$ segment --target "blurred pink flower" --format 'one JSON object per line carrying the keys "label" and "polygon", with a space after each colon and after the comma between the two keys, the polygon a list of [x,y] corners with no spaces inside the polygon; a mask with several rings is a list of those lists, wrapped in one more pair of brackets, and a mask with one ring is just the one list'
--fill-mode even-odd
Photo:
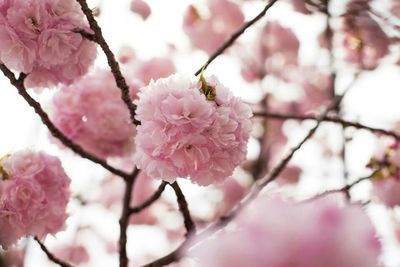
{"label": "blurred pink flower", "polygon": [[96,73],[88,75],[72,85],[68,86],[64,86],[55,94],[53,102],[54,106],[52,118],[56,126],[70,138],[78,143],[90,152],[95,154],[100,157],[122,156],[133,151],[133,140],[135,133],[135,128],[131,124],[127,108],[121,99],[120,92],[111,73],[106,71],[97,71]]}
{"label": "blurred pink flower", "polygon": [[216,50],[222,43],[228,39],[230,35],[242,25],[244,21],[244,16],[239,6],[235,2],[228,0],[208,0],[207,5],[209,12],[208,16],[201,15],[197,9],[192,5],[189,6],[185,14],[183,27],[191,42],[194,46],[205,51],[210,54]]}
{"label": "blurred pink flower", "polygon": [[201,266],[216,267],[240,267],[245,266],[260,267],[264,266],[273,267],[283,267],[287,266],[296,267],[352,267],[356,266],[371,267],[378,267],[378,257],[382,248],[376,236],[374,227],[361,207],[355,206],[340,207],[331,201],[321,200],[300,204],[296,204],[276,199],[269,199],[262,197],[240,214],[236,220],[237,227],[217,234],[214,238],[205,241],[191,251],[189,256],[195,257]]}
{"label": "blurred pink flower", "polygon": [[149,17],[151,13],[151,9],[150,7],[145,1],[141,0],[132,0],[130,7],[131,11],[138,14],[139,15],[145,20]]}

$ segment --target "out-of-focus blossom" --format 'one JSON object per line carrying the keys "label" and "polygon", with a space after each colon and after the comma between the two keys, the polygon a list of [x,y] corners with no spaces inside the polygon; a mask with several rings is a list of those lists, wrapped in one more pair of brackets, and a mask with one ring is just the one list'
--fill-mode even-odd
{"label": "out-of-focus blossom", "polygon": [[90,257],[85,247],[81,245],[65,245],[67,246],[60,247],[55,250],[54,253],[58,258],[76,265],[82,264],[90,261]]}
{"label": "out-of-focus blossom", "polygon": [[345,50],[345,60],[356,65],[362,69],[371,70],[375,69],[379,64],[382,58],[386,56],[389,53],[390,39],[375,20],[367,14],[362,13],[355,16],[349,15],[345,17],[343,29],[343,46]]}
{"label": "out-of-focus blossom", "polygon": [[132,0],[130,7],[131,11],[139,15],[145,20],[149,17],[151,13],[151,9],[150,7],[145,1],[141,0]]}
{"label": "out-of-focus blossom", "polygon": [[209,14],[205,15],[201,14],[195,6],[191,5],[188,8],[185,15],[183,27],[191,42],[194,46],[205,51],[210,54],[216,50],[222,43],[228,39],[230,35],[242,25],[244,21],[244,17],[240,8],[237,4],[229,0],[209,0],[207,3]]}
{"label": "out-of-focus blossom", "polygon": [[372,194],[375,196],[388,207],[392,207],[400,205],[400,151],[399,144],[400,143],[396,142],[390,145],[382,147],[378,150],[376,152],[374,156],[370,161],[368,166],[378,171],[373,178],[373,189]]}
{"label": "out-of-focus blossom", "polygon": [[189,256],[195,257],[201,266],[216,267],[240,267],[244,266],[261,267],[265,266],[274,267],[284,267],[288,266],[295,267],[352,267],[356,266],[371,267],[378,267],[378,257],[382,248],[376,236],[374,227],[361,207],[353,206],[340,207],[331,201],[321,200],[300,204],[296,204],[276,199],[269,199],[265,198],[258,199],[255,203],[240,214],[236,220],[237,227],[217,234],[214,238],[210,238],[191,251]]}
{"label": "out-of-focus blossom", "polygon": [[[97,71],[96,73],[88,75],[72,85],[68,86],[63,86],[56,94],[53,101],[54,105],[52,119],[57,127],[68,137],[77,143],[81,145],[90,152],[100,157],[124,156],[133,150],[133,141],[135,133],[135,129],[130,120],[129,113],[126,106],[121,99],[121,93],[117,86],[111,73],[106,71]],[[135,86],[133,94],[136,93],[137,88]]]}

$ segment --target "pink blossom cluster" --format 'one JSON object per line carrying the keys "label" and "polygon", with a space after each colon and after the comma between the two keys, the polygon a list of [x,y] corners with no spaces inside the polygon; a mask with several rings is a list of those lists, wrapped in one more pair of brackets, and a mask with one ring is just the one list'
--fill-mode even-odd
{"label": "pink blossom cluster", "polygon": [[47,234],[54,234],[63,229],[65,221],[67,217],[66,208],[70,195],[69,186],[70,180],[63,169],[61,163],[56,157],[48,155],[42,152],[20,151],[11,155],[7,155],[1,159],[0,166],[1,175],[0,180],[0,245],[6,249],[20,238],[27,235],[33,235],[43,239]]}
{"label": "pink blossom cluster", "polygon": [[291,203],[278,199],[270,199],[262,197],[240,214],[236,220],[236,227],[219,233],[193,249],[189,255],[198,260],[199,266],[216,267],[241,267],[245,266],[260,267],[339,267],[379,267],[378,257],[381,250],[381,245],[376,236],[374,227],[362,208],[356,205],[340,207],[335,203],[326,199],[300,204]]}
{"label": "pink blossom cluster", "polygon": [[94,43],[83,38],[79,33],[75,33],[74,29],[81,29],[88,30],[83,15],[77,2],[72,0],[1,0],[0,5],[0,61],[8,67],[24,73],[29,74],[24,84],[29,87],[44,87],[51,86],[61,83],[70,83],[80,76],[86,73],[96,56],[96,47]]}
{"label": "pink blossom cluster", "polygon": [[178,177],[190,177],[193,182],[203,186],[219,182],[231,175],[233,171],[246,157],[247,145],[251,128],[251,108],[235,96],[213,76],[202,82],[195,79],[195,77],[176,74],[156,81],[141,89],[137,103],[137,119],[142,123],[137,128],[135,161],[138,167],[144,170],[148,176],[172,182]]}
{"label": "pink blossom cluster", "polygon": [[195,6],[190,5],[187,10],[184,19],[183,29],[190,39],[190,42],[196,47],[205,51],[210,54],[216,50],[222,43],[228,39],[230,35],[242,25],[244,21],[244,16],[239,6],[234,2],[230,0],[207,0],[208,14],[202,14]]}
{"label": "pink blossom cluster", "polygon": [[90,152],[100,157],[123,156],[133,150],[133,141],[135,133],[135,129],[131,122],[127,108],[121,99],[121,93],[117,86],[111,73],[107,71],[96,71],[95,73],[87,75],[72,85],[66,86],[62,86],[59,91],[55,94],[53,102],[54,104],[52,119],[54,123],[66,136],[82,146]]}
{"label": "pink blossom cluster", "polygon": [[371,160],[368,166],[374,169],[379,170],[377,174],[373,177],[373,187],[372,194],[388,207],[394,207],[400,205],[400,149],[399,144],[400,143],[396,142],[392,144],[379,149]]}

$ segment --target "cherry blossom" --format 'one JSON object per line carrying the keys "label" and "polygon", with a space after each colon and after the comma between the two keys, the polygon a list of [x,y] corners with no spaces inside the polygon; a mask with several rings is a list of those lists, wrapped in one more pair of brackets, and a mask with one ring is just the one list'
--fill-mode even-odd
{"label": "cherry blossom", "polygon": [[250,117],[251,113],[249,106],[236,97],[214,77],[210,78],[203,82],[197,80],[193,77],[176,74],[156,81],[141,89],[137,103],[137,119],[142,123],[137,128],[135,161],[138,167],[142,169],[151,177],[165,180],[171,182],[175,181],[177,177],[190,177],[193,182],[203,185],[220,182],[227,177],[231,175],[233,171],[246,157],[247,143],[251,127]]}
{"label": "cherry blossom", "polygon": [[33,152],[28,150],[14,153],[3,157],[0,162],[1,169],[0,192],[0,227],[2,230],[0,233],[0,245],[6,249],[20,238],[27,235],[34,235],[40,238],[44,238],[48,234],[54,234],[63,229],[67,217],[66,208],[70,195],[69,188],[70,180],[64,171],[59,160],[55,157],[46,154],[42,152]]}

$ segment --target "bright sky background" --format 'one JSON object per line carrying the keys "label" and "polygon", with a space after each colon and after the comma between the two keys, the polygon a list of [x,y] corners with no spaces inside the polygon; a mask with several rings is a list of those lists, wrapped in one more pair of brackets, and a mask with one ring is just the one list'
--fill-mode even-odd
{"label": "bright sky background", "polygon": [[[165,43],[173,42],[179,54],[177,65],[179,71],[193,73],[205,62],[206,54],[190,51],[188,41],[182,33],[182,15],[188,4],[202,1],[162,0],[147,0],[152,8],[152,15],[146,23],[129,11],[129,0],[101,0],[88,2],[93,6],[101,3],[101,13],[100,21],[104,34],[112,49],[116,52],[124,43],[136,48],[137,56],[144,59],[165,55],[168,51]],[[27,148],[43,150],[61,157],[65,168],[73,181],[73,189],[77,192],[84,192],[91,189],[93,182],[99,182],[105,173],[102,169],[84,159],[80,159],[69,152],[61,151],[49,141],[47,130],[42,125],[38,117],[19,95],[4,77],[0,77],[0,112],[1,116],[0,145],[0,154]],[[372,73],[364,74],[344,100],[344,110],[347,118],[357,120],[371,126],[388,127],[400,119],[399,101],[400,97],[400,73],[398,67],[383,66]],[[324,188],[340,186],[342,181],[334,178],[342,175],[341,163],[337,161],[330,164],[321,165],[322,152],[316,141],[312,140],[293,158],[293,163],[305,166],[307,179],[298,188],[306,195],[312,194]],[[256,87],[244,83],[240,77],[238,61],[231,57],[222,56],[210,66],[207,73],[216,75],[238,95],[250,102],[256,102],[261,96]],[[369,132],[355,130],[354,139],[348,146],[348,166],[353,178],[361,177],[368,173],[364,167],[374,149],[375,140]],[[267,18],[282,18],[282,11],[286,14],[283,24],[293,26],[301,41],[313,38],[321,27],[321,18],[305,20],[303,16],[290,14],[286,5],[278,5],[269,11]],[[108,218],[94,208],[86,212],[80,212],[68,221],[68,225],[74,225],[78,222],[93,222],[97,230],[105,235],[114,236],[110,232],[118,233],[118,227],[114,218]],[[154,245],[154,240],[161,237],[157,234],[144,228],[134,232],[134,242],[128,246],[131,255],[136,251]],[[387,212],[378,205],[371,205],[369,210],[374,216],[383,233],[390,234],[391,226],[386,219]],[[290,136],[290,144],[295,144],[304,134],[307,128],[297,123],[292,122],[285,126]],[[336,146],[340,137],[339,128],[335,131],[324,126],[316,136],[320,138],[327,137],[326,142]],[[36,247],[32,246],[29,250],[32,260],[27,263],[27,267],[47,266],[41,253]],[[116,266],[116,259],[107,258],[97,252],[91,266],[101,267]],[[388,267],[400,267],[400,249],[391,248],[385,256],[389,263]],[[301,57],[305,62],[313,60],[315,47],[303,46]],[[251,18],[264,7],[260,4],[245,6],[246,17]],[[185,183],[184,190],[190,190],[189,201],[193,203],[204,195],[195,192],[192,186]],[[46,91],[39,95],[34,95],[47,108],[52,91]],[[159,251],[168,252],[168,244],[166,239],[157,242]],[[368,182],[358,187],[360,199],[364,196],[369,187]],[[255,156],[258,148],[253,142],[250,147],[249,156]],[[339,87],[345,88],[348,76],[344,74],[346,78],[339,81]],[[88,250],[95,251],[100,248],[91,242]],[[99,53],[98,65],[104,65],[104,57]],[[69,233],[61,233],[58,238],[69,238]],[[252,32],[250,31],[240,38],[251,38]],[[323,180],[318,178],[324,175],[328,178]],[[302,124],[312,126],[312,122]],[[400,217],[399,209],[396,216]],[[71,210],[76,210],[72,204]]]}

